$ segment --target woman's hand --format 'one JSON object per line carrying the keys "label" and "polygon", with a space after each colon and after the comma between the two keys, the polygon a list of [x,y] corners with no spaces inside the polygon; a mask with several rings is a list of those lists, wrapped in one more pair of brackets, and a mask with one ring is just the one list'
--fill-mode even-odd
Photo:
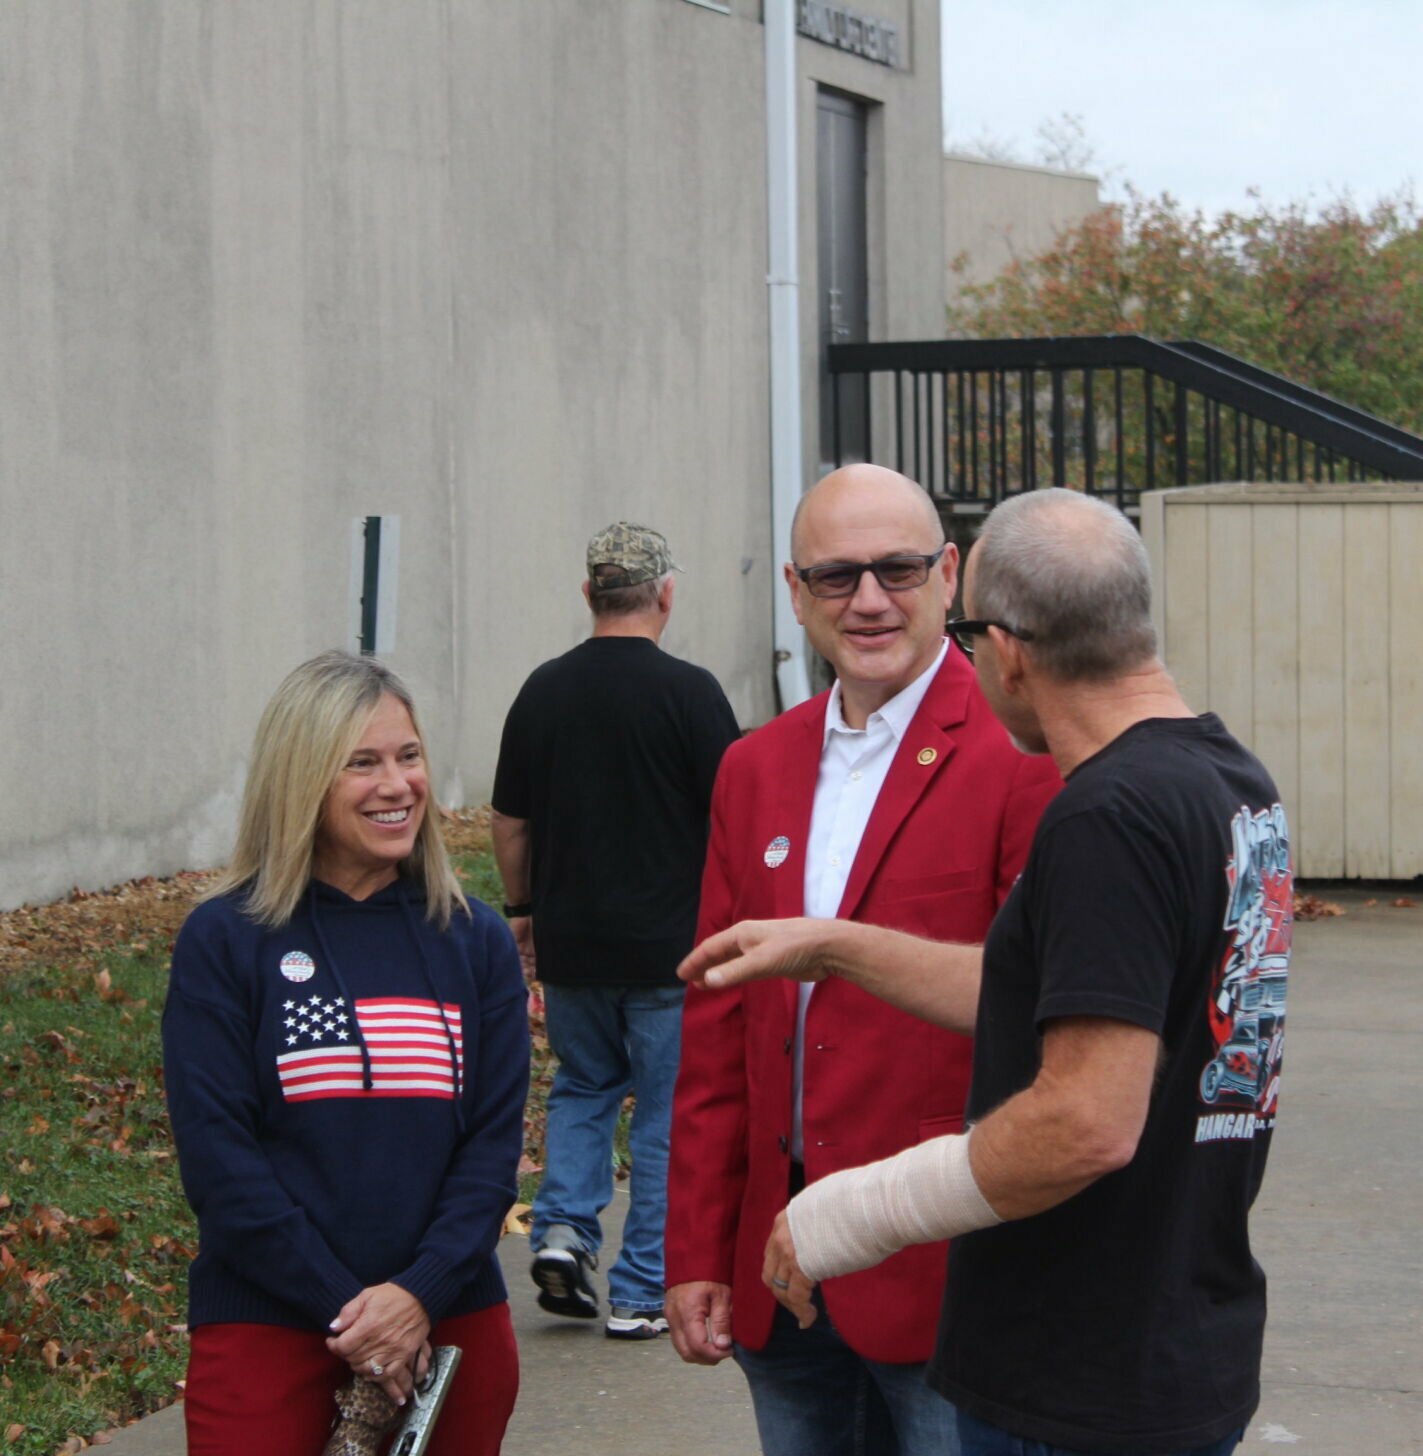
{"label": "woman's hand", "polygon": [[357,1375],[377,1382],[399,1404],[403,1404],[428,1363],[430,1322],[419,1299],[398,1285],[386,1283],[366,1288],[344,1306],[330,1325],[333,1335],[325,1342],[333,1354],[346,1361]]}

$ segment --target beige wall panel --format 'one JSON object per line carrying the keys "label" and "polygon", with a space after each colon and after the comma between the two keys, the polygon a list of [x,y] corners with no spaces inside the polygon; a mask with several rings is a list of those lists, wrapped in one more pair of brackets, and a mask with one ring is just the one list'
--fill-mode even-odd
{"label": "beige wall panel", "polygon": [[1346,873],[1352,877],[1387,877],[1391,870],[1390,839],[1391,800],[1390,785],[1389,633],[1387,627],[1390,598],[1389,567],[1389,507],[1381,504],[1362,504],[1346,508],[1343,514],[1344,600],[1343,660],[1346,720],[1344,765]]}
{"label": "beige wall panel", "polygon": [[1391,874],[1397,878],[1410,878],[1423,872],[1423,503],[1416,505],[1395,504],[1389,507],[1390,587],[1389,617],[1390,649],[1390,700],[1392,760],[1391,802],[1393,806],[1391,849]]}
{"label": "beige wall panel", "polygon": [[953,301],[964,287],[988,283],[1012,262],[1036,257],[1051,247],[1062,232],[1099,208],[1098,178],[1089,175],[949,153],[943,158],[946,299]]}
{"label": "beige wall panel", "polygon": [[1243,505],[1211,506],[1207,526],[1209,561],[1207,577],[1208,651],[1207,701],[1233,734],[1252,747],[1254,719],[1254,593],[1251,507]]}
{"label": "beige wall panel", "polygon": [[1162,645],[1166,663],[1187,703],[1197,712],[1204,711],[1209,701],[1209,651],[1210,629],[1208,590],[1209,550],[1207,509],[1203,506],[1174,503],[1168,496],[1164,502],[1164,639]]}
{"label": "beige wall panel", "polygon": [[1293,505],[1251,507],[1253,610],[1250,632],[1254,643],[1252,683],[1254,707],[1251,747],[1274,779],[1292,827],[1297,819],[1300,764],[1299,729],[1298,524],[1299,508]]}
{"label": "beige wall panel", "polygon": [[1299,687],[1299,799],[1294,831],[1297,873],[1304,877],[1334,878],[1345,875],[1345,784],[1344,607],[1343,506],[1338,504],[1305,504],[1298,509],[1298,593],[1300,670]]}
{"label": "beige wall panel", "polygon": [[1158,649],[1164,657],[1166,646],[1165,603],[1168,587],[1165,553],[1165,526],[1164,515],[1165,491],[1144,492],[1140,499],[1139,527],[1153,570],[1151,618],[1158,643]]}
{"label": "beige wall panel", "polygon": [[1382,483],[1363,485],[1211,485],[1173,491],[1143,503],[1143,535],[1161,586],[1166,658],[1193,707],[1215,709],[1239,737],[1249,742],[1276,779],[1290,817],[1296,869],[1301,878],[1411,878],[1423,872],[1423,578],[1423,485]]}

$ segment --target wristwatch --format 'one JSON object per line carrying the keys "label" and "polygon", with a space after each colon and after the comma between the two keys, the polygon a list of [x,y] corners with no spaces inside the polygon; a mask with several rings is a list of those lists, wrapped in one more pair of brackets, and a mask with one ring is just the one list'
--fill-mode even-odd
{"label": "wristwatch", "polygon": [[533,907],[531,902],[526,901],[517,903],[512,903],[505,902],[502,907],[502,913],[506,919],[526,917],[531,915]]}

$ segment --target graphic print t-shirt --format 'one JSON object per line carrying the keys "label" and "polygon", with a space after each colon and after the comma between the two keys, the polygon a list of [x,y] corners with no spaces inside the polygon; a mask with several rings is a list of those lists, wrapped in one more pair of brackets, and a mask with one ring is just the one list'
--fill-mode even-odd
{"label": "graphic print t-shirt", "polygon": [[968,1116],[977,1119],[1035,1080],[1044,1028],[1062,1016],[1104,1017],[1139,1025],[1161,1036],[1163,1063],[1134,1161],[1051,1211],[960,1238],[952,1245],[945,1313],[930,1381],[972,1415],[1031,1439],[1107,1453],[1181,1449],[1208,1443],[1244,1424],[1255,1410],[1265,1305],[1265,1279],[1249,1248],[1246,1218],[1262,1179],[1279,1093],[1293,901],[1288,832],[1276,789],[1260,763],[1210,714],[1197,719],[1156,719],[1137,724],[1076,770],[1044,815],[1025,870],[987,936]]}

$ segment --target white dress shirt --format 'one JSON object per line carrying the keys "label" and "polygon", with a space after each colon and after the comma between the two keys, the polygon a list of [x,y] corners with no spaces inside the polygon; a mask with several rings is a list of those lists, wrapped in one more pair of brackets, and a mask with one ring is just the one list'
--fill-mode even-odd
{"label": "white dress shirt", "polygon": [[[931,666],[868,718],[864,729],[853,729],[844,722],[840,682],[833,686],[827,704],[822,749],[805,858],[804,914],[815,918],[835,918],[869,818],[896,752],[947,652],[946,641]],[[800,984],[794,1049],[792,1157],[803,1162],[802,1104],[805,1019],[814,983]]]}

